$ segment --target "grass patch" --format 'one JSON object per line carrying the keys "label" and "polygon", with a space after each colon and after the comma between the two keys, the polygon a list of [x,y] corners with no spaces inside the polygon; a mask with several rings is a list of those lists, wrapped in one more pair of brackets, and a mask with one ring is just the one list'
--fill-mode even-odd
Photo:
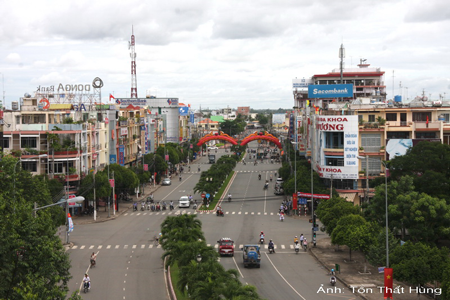
{"label": "grass patch", "polygon": [[200,208],[200,209],[205,210],[212,210],[214,209],[216,204],[221,197],[224,191],[231,179],[235,172],[236,171],[231,171],[230,173],[225,180],[223,184],[215,196],[213,201],[211,201],[209,207],[207,207],[203,205]]}
{"label": "grass patch", "polygon": [[177,263],[174,263],[174,265],[170,267],[170,272],[172,283],[177,299],[178,300],[189,300],[190,298],[184,295],[178,288],[179,273],[179,269]]}

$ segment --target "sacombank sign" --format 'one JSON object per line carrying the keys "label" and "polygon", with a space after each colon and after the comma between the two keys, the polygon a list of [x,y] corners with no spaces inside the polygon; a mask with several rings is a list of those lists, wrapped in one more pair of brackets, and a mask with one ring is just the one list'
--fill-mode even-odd
{"label": "sacombank sign", "polygon": [[308,85],[308,98],[336,98],[345,97],[343,98],[353,97],[353,84],[336,84],[332,85]]}

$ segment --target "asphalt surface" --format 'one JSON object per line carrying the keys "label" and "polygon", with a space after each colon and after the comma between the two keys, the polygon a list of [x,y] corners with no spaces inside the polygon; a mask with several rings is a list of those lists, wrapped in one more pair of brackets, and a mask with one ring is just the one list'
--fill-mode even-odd
{"label": "asphalt surface", "polygon": [[[92,288],[90,292],[81,296],[85,299],[168,299],[161,257],[163,253],[162,249],[155,244],[154,237],[159,231],[159,226],[166,216],[181,213],[196,214],[202,222],[207,244],[217,248],[216,241],[222,237],[229,237],[234,240],[236,249],[234,257],[221,257],[220,261],[226,269],[230,268],[239,269],[241,282],[255,285],[261,297],[270,299],[384,299],[379,287],[383,285],[383,274],[378,274],[377,269],[367,264],[367,269],[372,274],[361,274],[364,270],[364,260],[362,254],[352,251],[352,262],[348,261],[348,250],[342,247],[340,251],[336,251],[326,234],[321,232],[317,233],[317,247],[295,253],[292,245],[294,236],[303,233],[311,241],[311,226],[308,216],[287,216],[284,222],[280,222],[277,212],[283,197],[273,194],[274,180],[268,190],[263,190],[264,179],[273,175],[273,179],[281,164],[261,163],[255,166],[246,156],[247,165],[239,163],[235,169],[236,173],[228,192],[233,196],[231,202],[223,201],[221,205],[225,212],[225,217],[216,217],[215,213],[197,212],[190,208],[159,212],[144,211],[132,212],[132,203],[121,203],[116,216],[101,209],[95,222],[92,216],[74,218],[75,231],[71,235],[71,244],[66,246],[71,258],[73,279],[69,283],[70,292],[80,288],[83,273],[88,272],[91,278]],[[185,172],[182,182],[173,179],[171,186],[146,187],[144,198],[153,191],[156,200],[177,200],[182,195],[193,194],[195,200],[201,199],[191,191],[200,178],[197,166],[203,171],[210,167],[206,162],[206,156],[191,164],[191,172]],[[245,244],[257,244],[260,231],[264,231],[267,241],[272,238],[276,246],[276,254],[267,254],[267,243],[262,246],[261,268],[243,268],[241,247]],[[414,299],[417,295],[409,292],[409,287],[394,281],[394,284],[404,288],[402,293],[394,295],[395,299]],[[337,274],[338,282],[333,288],[329,283],[329,270],[340,263],[341,273]],[[98,265],[90,270],[89,266],[89,257],[92,252],[98,253]],[[223,150],[219,150],[217,156],[227,154]],[[258,173],[262,174],[262,181],[258,180]],[[256,147],[256,143],[250,143],[250,147]]]}

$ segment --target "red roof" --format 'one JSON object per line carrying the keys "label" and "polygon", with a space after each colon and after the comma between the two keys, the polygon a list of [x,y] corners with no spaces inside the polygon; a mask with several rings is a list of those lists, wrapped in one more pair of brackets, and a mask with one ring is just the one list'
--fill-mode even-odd
{"label": "red roof", "polygon": [[[371,76],[380,76],[384,75],[385,72],[351,72],[345,73],[344,71],[343,76],[343,77],[347,77],[366,76],[364,77]],[[314,77],[318,78],[329,77],[340,77],[340,73],[330,73],[326,74],[317,74],[312,77]]]}

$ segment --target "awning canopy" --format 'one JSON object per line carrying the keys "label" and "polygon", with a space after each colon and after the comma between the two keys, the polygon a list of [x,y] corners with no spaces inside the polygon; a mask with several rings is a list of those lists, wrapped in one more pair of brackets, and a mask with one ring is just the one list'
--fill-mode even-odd
{"label": "awning canopy", "polygon": [[358,193],[338,193],[340,197],[345,199],[346,201],[350,202],[354,202],[355,198],[357,194]]}

